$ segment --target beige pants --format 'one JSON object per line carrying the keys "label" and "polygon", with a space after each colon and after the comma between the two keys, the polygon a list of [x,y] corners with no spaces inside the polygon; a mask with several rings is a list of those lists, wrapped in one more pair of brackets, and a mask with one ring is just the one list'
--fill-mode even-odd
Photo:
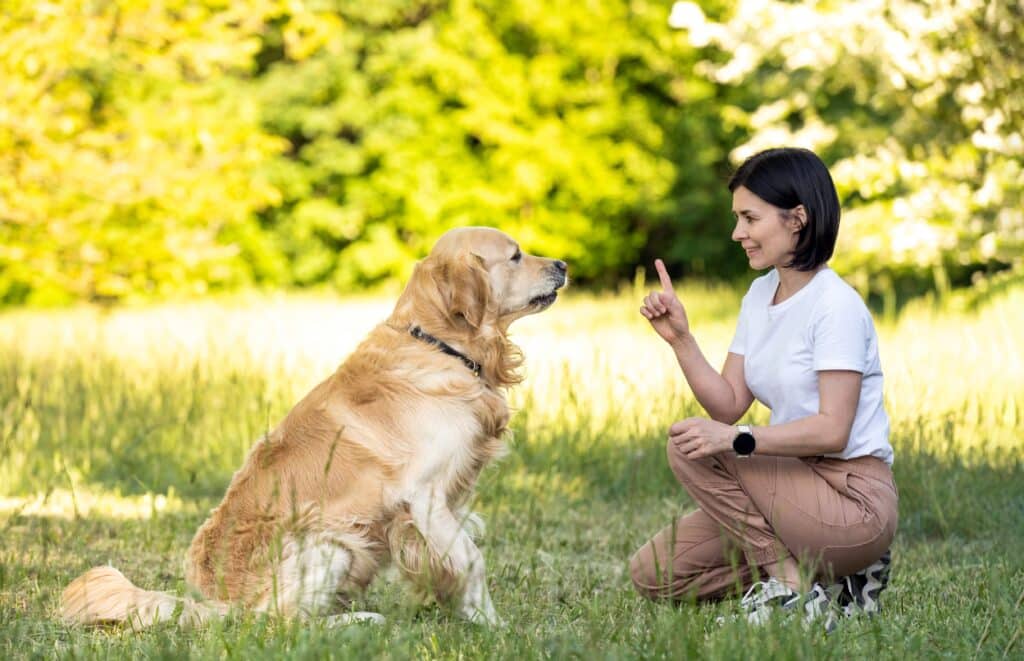
{"label": "beige pants", "polygon": [[668,448],[668,464],[699,507],[662,530],[636,552],[629,563],[633,582],[640,593],[654,599],[716,599],[749,586],[757,569],[791,555],[822,578],[840,577],[858,571],[878,559],[891,544],[896,530],[898,497],[891,470],[882,460],[870,456],[853,459],[771,457],[755,455],[743,459],[729,453],[692,461],[683,458],[670,441]]}

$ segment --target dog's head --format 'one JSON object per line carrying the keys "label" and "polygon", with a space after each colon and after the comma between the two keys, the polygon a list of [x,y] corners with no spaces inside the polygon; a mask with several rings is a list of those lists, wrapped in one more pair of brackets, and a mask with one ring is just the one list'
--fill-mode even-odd
{"label": "dog's head", "polygon": [[556,299],[558,290],[568,283],[567,266],[562,261],[525,254],[511,237],[495,229],[479,227],[467,227],[449,231],[438,240],[429,255],[418,264],[392,316],[391,325],[403,328],[417,326],[466,352],[483,365],[483,375],[491,384],[508,385],[522,380],[517,370],[522,360],[520,352],[507,338],[507,328],[515,319],[547,309]]}
{"label": "dog's head", "polygon": [[504,331],[513,320],[547,309],[556,299],[558,290],[568,282],[566,262],[525,254],[513,238],[495,229],[483,227],[467,227],[450,230],[438,240],[427,258],[417,266],[416,271],[406,290],[406,296],[432,307],[433,316],[444,318],[454,327],[479,330],[492,326]]}
{"label": "dog's head", "polygon": [[511,237],[495,229],[480,227],[468,227],[449,231],[438,240],[426,261],[441,272],[438,283],[451,312],[464,318],[471,326],[478,327],[492,318],[504,327],[520,317],[544,310],[556,300],[558,290],[567,283],[567,267],[564,262],[525,254]]}

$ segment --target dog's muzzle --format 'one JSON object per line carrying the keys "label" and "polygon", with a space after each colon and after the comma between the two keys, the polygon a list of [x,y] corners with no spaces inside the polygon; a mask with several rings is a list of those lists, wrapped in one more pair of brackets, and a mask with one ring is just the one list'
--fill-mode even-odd
{"label": "dog's muzzle", "polygon": [[568,283],[567,264],[563,261],[559,260],[555,260],[549,269],[550,277],[551,290],[544,294],[537,296],[530,300],[530,305],[545,308],[553,304],[557,297],[557,290],[563,287]]}

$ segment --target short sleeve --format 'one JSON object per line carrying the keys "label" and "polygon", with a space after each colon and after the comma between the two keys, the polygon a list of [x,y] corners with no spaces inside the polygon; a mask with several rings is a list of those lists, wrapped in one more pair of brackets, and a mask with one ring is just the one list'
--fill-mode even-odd
{"label": "short sleeve", "polygon": [[864,373],[867,368],[868,351],[873,333],[873,327],[868,310],[859,298],[854,294],[822,302],[812,328],[813,338],[813,367],[814,371],[835,370],[848,370]]}
{"label": "short sleeve", "polygon": [[749,294],[743,298],[738,319],[736,331],[733,339],[727,352],[739,355],[745,355],[749,321],[748,300]]}

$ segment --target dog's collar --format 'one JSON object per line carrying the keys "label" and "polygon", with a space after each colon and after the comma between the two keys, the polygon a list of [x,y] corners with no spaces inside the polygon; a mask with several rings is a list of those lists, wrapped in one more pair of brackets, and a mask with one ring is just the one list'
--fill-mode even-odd
{"label": "dog's collar", "polygon": [[436,346],[444,353],[457,358],[476,376],[480,377],[481,369],[481,365],[468,357],[443,341],[425,332],[418,326],[412,326],[409,331],[411,335],[415,338]]}

